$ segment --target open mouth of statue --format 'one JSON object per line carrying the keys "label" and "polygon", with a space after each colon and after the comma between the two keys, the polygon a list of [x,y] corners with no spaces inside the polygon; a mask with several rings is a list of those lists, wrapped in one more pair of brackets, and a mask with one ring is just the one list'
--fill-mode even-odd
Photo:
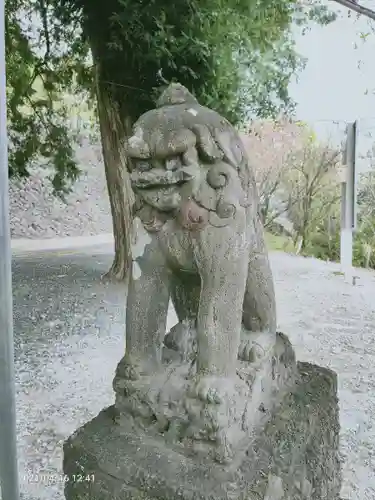
{"label": "open mouth of statue", "polygon": [[164,189],[168,190],[173,187],[180,186],[193,179],[193,175],[183,168],[174,171],[161,169],[154,169],[142,172],[133,171],[130,177],[133,188],[144,190],[162,189],[164,192]]}

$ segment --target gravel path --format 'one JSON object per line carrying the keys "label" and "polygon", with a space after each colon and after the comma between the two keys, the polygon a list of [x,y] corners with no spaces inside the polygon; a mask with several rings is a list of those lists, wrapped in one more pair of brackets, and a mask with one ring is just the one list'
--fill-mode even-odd
{"label": "gravel path", "polygon": [[344,483],[341,497],[346,500],[375,500],[375,494],[375,300],[375,273],[364,270],[356,270],[356,274],[359,278],[356,286],[346,284],[341,276],[336,274],[339,270],[339,265],[311,259],[301,258],[280,253],[274,253],[272,257],[278,305],[279,328],[288,334],[294,346],[299,360],[313,362],[331,368],[339,374],[340,415],[342,428],[341,441],[342,452],[345,462],[343,467]]}
{"label": "gravel path", "polygon": [[[115,368],[124,350],[124,290],[122,286],[100,283],[100,276],[110,265],[112,257],[108,252],[100,255],[68,255],[46,254],[39,258],[16,260],[14,264],[15,322],[18,422],[21,485],[25,500],[63,500],[62,485],[60,480],[63,440],[79,426],[113,401],[111,384]],[[299,359],[315,362],[336,370],[339,376],[342,435],[341,443],[344,459],[344,485],[342,495],[344,500],[375,500],[375,373],[374,367],[375,348],[375,273],[359,270],[357,287],[345,284],[342,276],[337,275],[338,265],[276,253],[271,256],[276,285],[280,329],[289,335]],[[174,321],[172,313],[169,319],[170,327]]]}

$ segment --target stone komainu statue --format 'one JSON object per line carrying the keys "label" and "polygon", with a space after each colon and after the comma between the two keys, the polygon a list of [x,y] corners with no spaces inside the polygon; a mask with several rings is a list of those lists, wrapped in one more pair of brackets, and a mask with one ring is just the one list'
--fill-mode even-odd
{"label": "stone komainu statue", "polygon": [[[150,400],[150,389],[161,372],[166,374],[165,361],[181,363],[176,373],[189,366],[189,372],[182,376],[184,390],[172,398],[181,400],[186,412],[186,395],[203,403],[231,404],[235,392],[240,399],[249,388],[249,383],[239,391],[238,362],[248,366],[270,358],[276,342],[276,319],[274,287],[258,211],[258,198],[253,174],[239,134],[228,121],[217,113],[203,106],[180,84],[172,84],[162,93],[156,108],[142,115],[134,126],[133,135],[128,142],[128,152],[131,159],[131,181],[135,193],[133,263],[128,293],[126,319],[126,353],[118,368],[114,383],[118,408],[123,407],[136,417],[158,419],[160,402],[167,394],[167,381],[156,400]],[[171,298],[178,317],[178,323],[165,337],[168,306]],[[243,418],[244,407],[241,403],[237,418]],[[213,430],[216,424],[206,424],[202,425]],[[162,409],[162,419],[169,419]],[[226,442],[224,455],[229,451]]]}
{"label": "stone komainu statue", "polygon": [[[276,331],[274,288],[258,214],[258,203],[254,180],[241,140],[232,126],[217,113],[199,105],[192,95],[181,85],[171,85],[161,97],[157,108],[139,117],[128,145],[132,161],[131,181],[135,192],[134,225],[138,237],[134,240],[132,269],[128,291],[126,321],[126,353],[117,368],[113,384],[116,396],[115,405],[108,408],[72,435],[64,445],[64,473],[69,477],[95,476],[95,481],[68,481],[64,486],[68,500],[101,499],[228,500],[258,499],[287,500],[339,500],[341,477],[338,441],[339,431],[336,375],[328,370],[306,363],[296,363],[294,352],[286,336]],[[179,322],[165,336],[168,305],[172,298]]]}
{"label": "stone komainu statue", "polygon": [[[254,179],[245,150],[238,133],[228,121],[215,112],[198,104],[197,100],[181,85],[173,84],[161,96],[156,109],[145,113],[134,126],[134,134],[129,141],[129,153],[132,159],[131,179],[137,200],[134,209],[135,222],[140,221],[150,236],[142,241],[142,235],[134,253],[133,278],[129,293],[127,316],[127,357],[130,365],[146,359],[147,363],[159,361],[170,294],[181,325],[189,321],[195,328],[198,347],[197,369],[208,374],[223,375],[234,371],[237,356],[246,361],[254,360],[275,343],[276,319],[274,288],[261,225],[258,215],[258,198]],[[137,248],[145,241],[149,241],[141,256]]]}

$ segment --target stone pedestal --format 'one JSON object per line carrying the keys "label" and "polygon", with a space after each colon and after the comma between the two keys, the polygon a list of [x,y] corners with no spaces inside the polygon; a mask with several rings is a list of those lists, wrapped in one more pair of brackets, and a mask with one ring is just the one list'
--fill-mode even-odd
{"label": "stone pedestal", "polygon": [[339,417],[336,375],[331,371],[312,364],[297,363],[292,386],[286,383],[282,398],[272,411],[263,410],[265,418],[243,436],[241,446],[229,461],[220,463],[179,443],[169,441],[166,434],[148,426],[133,425],[131,413],[127,421],[124,413],[118,418],[118,410],[113,406],[104,410],[96,417],[73,434],[64,444],[64,473],[70,478],[65,487],[66,500],[210,500],[339,500],[341,484],[341,472],[339,454]]}

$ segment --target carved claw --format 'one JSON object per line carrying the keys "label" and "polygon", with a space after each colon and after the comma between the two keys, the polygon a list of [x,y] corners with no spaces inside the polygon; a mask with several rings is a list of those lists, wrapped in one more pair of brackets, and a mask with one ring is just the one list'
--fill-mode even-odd
{"label": "carved claw", "polygon": [[222,400],[217,389],[209,385],[206,380],[203,379],[198,382],[194,388],[192,395],[209,404],[221,404]]}
{"label": "carved claw", "polygon": [[243,331],[238,351],[238,360],[254,363],[259,361],[267,356],[273,348],[277,338],[268,332],[258,334],[250,332],[245,334]]}
{"label": "carved claw", "polygon": [[116,378],[134,381],[139,380],[140,376],[139,370],[137,366],[128,362],[127,362],[122,359],[118,365],[116,372]]}
{"label": "carved claw", "polygon": [[118,365],[112,386],[115,393],[122,396],[129,396],[135,392],[135,383],[140,377],[137,367],[129,363],[122,359]]}
{"label": "carved claw", "polygon": [[254,343],[250,340],[242,340],[240,344],[238,351],[238,359],[249,362],[255,362],[264,357],[265,355],[265,351],[261,346]]}
{"label": "carved claw", "polygon": [[220,404],[224,402],[227,393],[232,393],[234,390],[234,380],[228,377],[209,375],[197,375],[196,379],[190,390],[190,395],[201,400],[202,401],[209,404]]}

